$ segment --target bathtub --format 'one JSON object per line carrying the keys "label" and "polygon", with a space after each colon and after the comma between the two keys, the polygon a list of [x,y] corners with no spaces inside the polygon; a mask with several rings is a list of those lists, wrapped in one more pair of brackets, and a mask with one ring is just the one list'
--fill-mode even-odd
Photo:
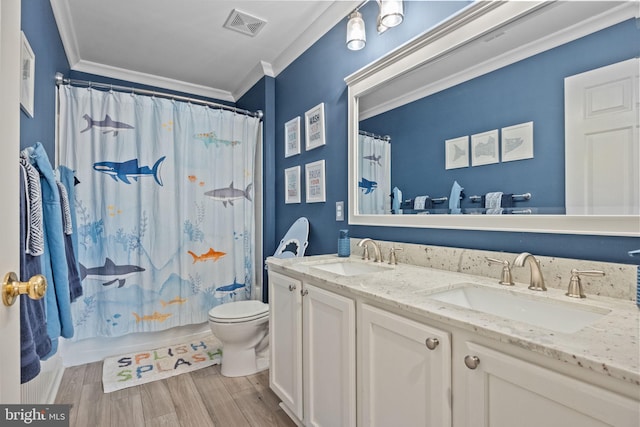
{"label": "bathtub", "polygon": [[103,360],[108,357],[133,352],[143,351],[199,339],[211,334],[208,322],[198,324],[182,326],[156,332],[136,333],[111,338],[99,337],[76,341],[60,339],[59,350],[63,365],[67,367],[85,364]]}

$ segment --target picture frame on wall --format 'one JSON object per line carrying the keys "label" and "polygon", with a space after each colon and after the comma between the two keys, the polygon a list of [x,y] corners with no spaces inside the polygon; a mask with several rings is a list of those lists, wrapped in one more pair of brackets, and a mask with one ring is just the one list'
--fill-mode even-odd
{"label": "picture frame on wall", "polygon": [[452,169],[468,167],[469,165],[469,135],[447,140],[445,140],[445,169]]}
{"label": "picture frame on wall", "polygon": [[325,130],[325,120],[324,103],[320,103],[305,113],[305,148],[307,151],[325,145],[326,141]]}
{"label": "picture frame on wall", "polygon": [[22,109],[29,117],[34,118],[34,95],[35,73],[35,55],[23,31],[21,33],[21,83],[20,104]]}
{"label": "picture frame on wall", "polygon": [[499,142],[498,129],[472,135],[471,142],[472,166],[477,166],[498,163],[499,161]]}
{"label": "picture frame on wall", "polygon": [[306,186],[305,190],[306,194],[306,203],[326,202],[325,173],[325,161],[323,160],[305,164],[305,176]]}
{"label": "picture frame on wall", "polygon": [[503,162],[519,160],[534,158],[533,147],[533,121],[507,127],[501,128],[501,157]]}
{"label": "picture frame on wall", "polygon": [[299,116],[285,123],[285,159],[294,155],[300,154],[300,128],[301,120]]}
{"label": "picture frame on wall", "polygon": [[301,169],[300,166],[296,166],[289,168],[285,169],[285,204],[292,204],[301,203],[300,184],[300,173]]}

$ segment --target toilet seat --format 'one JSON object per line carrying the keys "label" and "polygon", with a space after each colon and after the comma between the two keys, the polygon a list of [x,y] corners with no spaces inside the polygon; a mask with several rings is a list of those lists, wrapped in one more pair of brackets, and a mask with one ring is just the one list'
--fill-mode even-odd
{"label": "toilet seat", "polygon": [[209,321],[223,323],[240,323],[263,318],[268,316],[269,306],[261,301],[251,300],[246,301],[240,301],[223,304],[213,308],[208,312]]}

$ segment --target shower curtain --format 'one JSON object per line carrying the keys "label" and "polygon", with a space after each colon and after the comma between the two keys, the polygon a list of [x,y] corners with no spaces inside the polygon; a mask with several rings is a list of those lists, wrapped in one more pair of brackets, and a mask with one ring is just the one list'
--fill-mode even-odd
{"label": "shower curtain", "polygon": [[253,204],[254,158],[259,135],[259,119],[223,110],[160,98],[87,88],[63,86],[59,89],[60,107],[59,163],[75,171],[76,184],[77,250],[84,295],[71,305],[77,339],[161,330],[182,325],[206,322],[209,309],[225,302],[250,299],[254,290],[254,213]]}
{"label": "shower curtain", "polygon": [[359,171],[358,183],[359,189],[359,214],[378,214],[391,213],[391,204],[390,200],[391,188],[391,155],[390,142],[381,138],[363,134],[359,134],[358,139],[359,147],[358,152],[360,155],[358,172]]}

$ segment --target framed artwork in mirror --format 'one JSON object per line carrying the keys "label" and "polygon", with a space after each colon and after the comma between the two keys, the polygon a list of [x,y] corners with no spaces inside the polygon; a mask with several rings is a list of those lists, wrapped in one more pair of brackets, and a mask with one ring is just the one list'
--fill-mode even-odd
{"label": "framed artwork in mirror", "polygon": [[326,141],[325,134],[325,126],[324,103],[320,103],[305,113],[305,132],[306,142],[305,146],[307,151],[316,148],[320,146],[325,145]]}
{"label": "framed artwork in mirror", "polygon": [[23,31],[21,33],[21,85],[20,102],[22,110],[30,117],[34,117],[34,94],[35,72],[35,55]]}
{"label": "framed artwork in mirror", "polygon": [[534,157],[533,150],[533,122],[529,122],[506,127],[501,129],[501,158],[503,162],[514,161],[516,160],[529,159]]}
{"label": "framed artwork in mirror", "polygon": [[299,116],[285,123],[285,158],[290,157],[294,155],[300,154],[300,116]]}
{"label": "framed artwork in mirror", "polygon": [[471,138],[471,142],[472,166],[477,166],[498,163],[499,161],[498,136],[498,129],[472,135]]}
{"label": "framed artwork in mirror", "polygon": [[467,167],[469,166],[469,136],[465,136],[447,140],[445,142],[445,169],[453,169]]}
{"label": "framed artwork in mirror", "polygon": [[300,166],[296,166],[289,168],[285,169],[285,204],[293,204],[301,202],[300,187]]}
{"label": "framed artwork in mirror", "polygon": [[305,164],[306,196],[306,203],[326,202],[325,175],[325,160],[321,160],[311,163]]}

